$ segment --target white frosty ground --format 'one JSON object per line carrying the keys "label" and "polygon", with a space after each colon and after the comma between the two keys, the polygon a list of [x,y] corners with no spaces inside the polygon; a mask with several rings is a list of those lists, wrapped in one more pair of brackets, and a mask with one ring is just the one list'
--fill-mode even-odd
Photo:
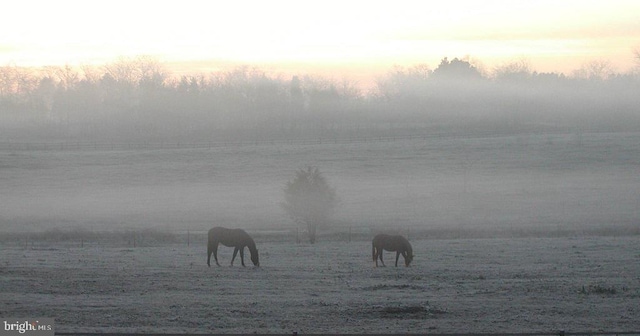
{"label": "white frosty ground", "polygon": [[0,317],[55,317],[57,332],[173,332],[228,333],[309,333],[332,332],[356,333],[429,332],[548,332],[560,330],[573,331],[640,331],[640,237],[628,237],[444,240],[412,240],[416,257],[411,267],[392,267],[393,254],[385,253],[388,268],[372,268],[370,241],[360,241],[351,243],[322,241],[315,245],[257,242],[261,253],[261,268],[229,266],[232,249],[221,247],[219,257],[223,267],[206,267],[205,246],[170,245],[159,247],[124,248],[91,246],[69,248],[58,245],[25,248],[7,244],[0,246]]}

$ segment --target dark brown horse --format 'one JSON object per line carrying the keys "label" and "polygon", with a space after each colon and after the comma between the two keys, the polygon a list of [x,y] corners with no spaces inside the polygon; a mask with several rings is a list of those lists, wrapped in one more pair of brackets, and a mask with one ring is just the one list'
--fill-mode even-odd
{"label": "dark brown horse", "polygon": [[378,267],[378,257],[384,267],[385,265],[383,259],[383,250],[396,252],[396,257],[395,266],[397,267],[400,254],[402,254],[405,260],[405,266],[409,266],[409,265],[413,259],[412,247],[408,240],[402,236],[396,235],[378,234],[373,238],[372,245],[372,254],[376,267]]}
{"label": "dark brown horse", "polygon": [[212,252],[217,265],[220,266],[218,262],[217,255],[218,243],[228,247],[235,247],[231,263],[232,266],[237,253],[240,252],[241,263],[244,267],[244,247],[248,247],[251,255],[251,260],[255,266],[259,266],[259,257],[255,242],[243,229],[229,229],[221,227],[215,227],[208,231],[207,265],[209,266]]}

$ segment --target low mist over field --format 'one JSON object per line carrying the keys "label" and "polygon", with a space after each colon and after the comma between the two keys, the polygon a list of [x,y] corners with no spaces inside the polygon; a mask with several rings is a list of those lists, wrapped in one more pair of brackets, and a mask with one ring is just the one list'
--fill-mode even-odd
{"label": "low mist over field", "polygon": [[277,139],[329,139],[351,137],[413,135],[458,135],[562,132],[567,133],[640,131],[639,96],[640,80],[635,72],[616,72],[606,61],[586,63],[571,74],[537,72],[525,61],[516,61],[491,69],[484,69],[470,59],[444,58],[437,65],[424,64],[392,68],[368,85],[337,76],[329,78],[302,74],[286,75],[248,66],[214,72],[180,76],[173,74],[158,60],[148,57],[124,58],[101,67],[49,67],[40,69],[11,66],[0,67],[0,108],[0,139],[3,143],[28,142],[152,143],[261,141]]}
{"label": "low mist over field", "polygon": [[38,71],[8,66],[0,68],[3,75],[0,118],[1,228],[6,231],[69,228],[104,230],[127,228],[160,228],[174,230],[205,230],[214,225],[260,228],[295,228],[295,224],[282,212],[283,188],[297,169],[314,165],[325,175],[340,200],[329,227],[343,230],[347,227],[366,232],[387,227],[398,229],[517,230],[576,231],[598,228],[638,228],[639,180],[636,172],[640,157],[638,75],[611,73],[604,63],[593,63],[570,76],[553,73],[536,73],[524,61],[505,65],[488,74],[466,59],[444,59],[434,69],[426,65],[392,69],[365,92],[354,83],[310,76],[284,77],[246,66],[231,71],[174,78],[154,58],[142,57],[120,60],[100,68],[48,68]]}
{"label": "low mist over field", "polygon": [[293,177],[296,169],[309,165],[319,167],[336,192],[340,201],[329,229],[367,232],[380,229],[416,230],[427,229],[486,230],[519,233],[523,231],[578,232],[637,228],[640,179],[637,173],[640,155],[640,135],[636,133],[604,134],[519,135],[494,137],[455,137],[373,138],[367,141],[287,142],[188,148],[122,149],[4,150],[2,165],[3,188],[0,209],[3,230],[39,230],[57,228],[82,228],[100,231],[136,228],[158,228],[178,231],[207,229],[215,225],[261,229],[296,228],[281,208],[285,183]]}

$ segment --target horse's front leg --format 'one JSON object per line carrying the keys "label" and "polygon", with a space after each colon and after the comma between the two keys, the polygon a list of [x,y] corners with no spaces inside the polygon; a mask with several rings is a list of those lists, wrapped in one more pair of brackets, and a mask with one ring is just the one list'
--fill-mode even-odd
{"label": "horse's front leg", "polygon": [[217,252],[218,244],[216,243],[210,242],[208,243],[207,260],[207,264],[210,268],[210,263],[211,255],[213,254],[215,261],[218,266],[220,266],[217,259]]}
{"label": "horse's front leg", "polygon": [[242,247],[241,249],[240,247],[240,251],[241,265],[244,267],[246,267],[244,261],[244,247]]}
{"label": "horse's front leg", "polygon": [[401,252],[397,251],[399,252],[396,252],[396,254],[395,267],[399,266],[398,265],[399,255],[400,257]]}
{"label": "horse's front leg", "polygon": [[379,250],[379,258],[381,262],[383,267],[387,267],[386,266],[383,259],[383,250]]}
{"label": "horse's front leg", "polygon": [[[239,250],[239,249],[237,246],[234,250],[233,255],[231,262],[231,266],[233,266],[233,263]],[[241,254],[242,256],[242,251]]]}
{"label": "horse's front leg", "polygon": [[[213,246],[212,251],[213,255],[217,266],[220,266],[217,256],[218,245],[217,243]],[[209,263],[209,257],[208,259],[208,265]]]}

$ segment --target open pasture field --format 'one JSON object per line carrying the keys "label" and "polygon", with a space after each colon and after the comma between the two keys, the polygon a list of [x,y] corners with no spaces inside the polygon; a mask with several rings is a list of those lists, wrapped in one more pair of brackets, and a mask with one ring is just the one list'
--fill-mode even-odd
{"label": "open pasture field", "polygon": [[640,331],[640,236],[626,237],[418,240],[412,241],[416,257],[411,267],[393,267],[393,253],[385,253],[386,267],[372,268],[370,241],[338,242],[322,241],[314,245],[256,241],[261,255],[261,267],[229,265],[232,249],[221,247],[219,251],[220,267],[206,267],[206,246],[178,244],[137,248],[89,245],[68,248],[63,244],[40,244],[27,248],[5,242],[0,248],[0,316],[43,316],[56,318],[57,332],[236,333],[401,333],[507,332],[606,331]]}
{"label": "open pasture field", "polygon": [[[202,333],[295,332],[389,333],[396,332],[520,332],[640,330],[638,303],[640,299],[640,134],[635,133],[587,134],[529,134],[495,137],[429,137],[312,143],[272,143],[231,146],[115,149],[22,149],[2,146],[0,161],[0,316],[55,317],[59,332],[198,332]],[[207,268],[203,232],[214,226],[241,227],[250,232],[295,232],[295,226],[281,209],[284,185],[304,166],[318,166],[341,199],[332,222],[315,245],[299,244],[293,239],[261,239],[267,235],[256,235],[262,267],[227,267],[232,250],[221,249],[222,267]],[[406,234],[414,246],[415,260],[411,267],[372,268],[370,238],[378,231],[393,231]],[[181,241],[143,240],[134,245],[129,237],[118,238],[118,232],[194,234],[190,246]],[[347,243],[346,233],[354,231],[354,243]],[[60,241],[61,233],[70,232],[71,240]],[[102,233],[116,242],[97,239]],[[57,239],[45,239],[54,232]],[[392,254],[385,255],[390,266]]]}

